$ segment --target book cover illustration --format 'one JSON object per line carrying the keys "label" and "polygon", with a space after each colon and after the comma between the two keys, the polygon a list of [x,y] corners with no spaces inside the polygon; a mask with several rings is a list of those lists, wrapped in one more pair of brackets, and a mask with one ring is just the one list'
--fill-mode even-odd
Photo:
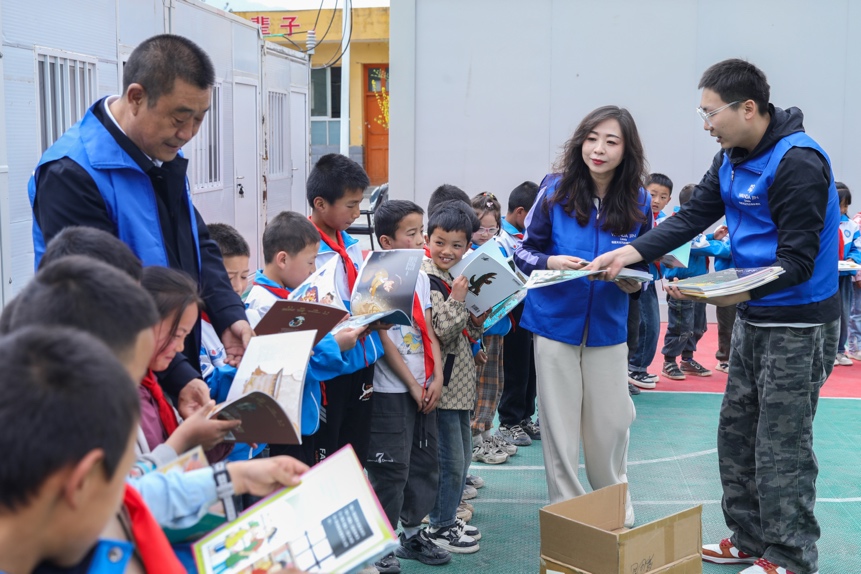
{"label": "book cover illustration", "polygon": [[536,270],[531,273],[525,287],[528,289],[540,288],[584,277],[603,272],[599,270],[590,271],[584,270],[572,270]]}
{"label": "book cover illustration", "polygon": [[314,302],[285,300],[275,302],[255,327],[255,334],[260,335],[311,330],[316,330],[315,345],[339,323],[348,316],[346,310],[333,305]]}
{"label": "book cover illustration", "polygon": [[457,264],[449,270],[453,278],[462,275],[467,278],[468,284],[465,304],[467,309],[477,317],[508,298],[524,286],[495,241],[488,241],[477,249],[468,254]]}
{"label": "book cover illustration", "polygon": [[212,416],[227,420],[241,420],[242,424],[231,432],[225,440],[250,443],[301,444],[301,411],[305,374],[316,336],[315,330],[252,337],[239,366],[225,403],[217,407]]}
{"label": "book cover illustration", "polygon": [[333,257],[319,268],[300,285],[292,291],[288,298],[289,301],[296,301],[328,304],[347,311],[342,299],[338,294],[336,279],[337,267],[340,263],[340,257]]}
{"label": "book cover illustration", "polygon": [[412,325],[412,315],[413,299],[423,257],[422,250],[398,249],[397,250],[377,251],[370,253],[360,269],[351,297],[350,304],[352,317],[337,326],[336,331],[345,328],[362,326],[378,321],[385,323],[404,325]]}
{"label": "book cover illustration", "polygon": [[785,271],[780,267],[749,268],[731,268],[675,282],[672,284],[679,288],[682,293],[693,296],[706,297],[715,297],[740,293],[761,286],[776,279]]}
{"label": "book cover illustration", "polygon": [[507,315],[519,304],[524,300],[528,292],[527,289],[523,288],[512,295],[492,308],[490,313],[483,324],[483,330],[487,331]]}
{"label": "book cover illustration", "polygon": [[303,475],[301,485],[277,492],[239,516],[237,520],[218,529],[192,547],[198,571],[202,574],[252,574],[291,566],[307,572],[341,573],[354,571],[390,551],[397,545],[397,539],[365,476],[353,450],[348,446],[327,458]]}

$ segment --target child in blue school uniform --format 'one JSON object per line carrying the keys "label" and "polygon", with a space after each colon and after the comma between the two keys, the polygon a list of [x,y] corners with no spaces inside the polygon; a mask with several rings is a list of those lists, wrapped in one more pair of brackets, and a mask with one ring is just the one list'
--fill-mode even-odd
{"label": "child in blue school uniform", "polygon": [[[849,260],[861,264],[861,230],[858,223],[848,217],[848,209],[852,201],[851,192],[844,183],[838,181],[836,185],[840,204],[841,218],[839,229],[841,250],[840,260]],[[847,353],[847,342],[849,338],[851,314],[854,304],[853,284],[856,279],[857,271],[840,271],[839,276],[839,288],[841,308],[840,330],[837,355],[834,362],[834,366],[852,366],[853,362]],[[852,355],[858,360],[858,350],[854,348]]]}
{"label": "child in blue school uniform", "polygon": [[[667,295],[668,320],[662,353],[665,359],[661,375],[674,380],[684,380],[689,375],[703,377],[711,376],[712,372],[701,365],[693,358],[698,343],[707,329],[705,303],[675,299]],[[701,234],[692,240],[690,257],[687,268],[667,268],[664,273],[664,277],[669,280],[690,278],[708,273],[708,257],[729,257],[729,245],[710,235]],[[695,184],[687,184],[679,194],[679,202],[682,206],[689,201],[695,187]],[[676,362],[681,354],[681,363]]]}

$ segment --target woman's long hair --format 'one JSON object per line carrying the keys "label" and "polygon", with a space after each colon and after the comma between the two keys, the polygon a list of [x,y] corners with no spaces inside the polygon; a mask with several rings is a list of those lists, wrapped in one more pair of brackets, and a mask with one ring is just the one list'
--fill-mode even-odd
{"label": "woman's long hair", "polygon": [[[144,268],[141,284],[150,295],[154,301],[160,317],[162,321],[172,317],[169,342],[177,330],[183,312],[190,305],[194,305],[199,309],[203,308],[204,302],[200,296],[196,282],[185,272],[164,267],[151,266]],[[157,349],[158,353],[165,349]]]}
{"label": "woman's long hair", "polygon": [[602,202],[602,229],[617,235],[629,234],[637,224],[645,221],[638,198],[647,170],[643,148],[634,119],[627,109],[614,106],[604,106],[594,110],[585,117],[565,145],[563,153],[557,163],[556,169],[562,176],[552,197],[548,199],[549,204],[560,204],[568,215],[573,215],[582,227],[588,224],[593,206],[593,200],[596,190],[588,165],[583,161],[582,148],[585,140],[596,126],[608,119],[616,119],[621,127],[624,152],[621,163],[617,166]]}

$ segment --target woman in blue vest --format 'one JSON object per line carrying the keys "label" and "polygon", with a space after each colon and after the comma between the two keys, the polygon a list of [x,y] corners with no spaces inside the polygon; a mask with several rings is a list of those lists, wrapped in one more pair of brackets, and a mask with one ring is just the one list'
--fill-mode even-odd
{"label": "woman in blue vest", "polygon": [[[585,494],[578,479],[579,447],[582,438],[587,476],[593,490],[627,481],[626,471],[629,430],[636,413],[627,389],[627,313],[629,296],[639,293],[639,284],[628,280],[605,282],[578,279],[532,291],[526,300],[521,322],[524,328],[533,332],[543,449],[551,503]],[[595,257],[626,244],[651,229],[650,198],[642,186],[646,170],[643,150],[634,120],[627,110],[610,105],[594,110],[584,118],[565,147],[557,172],[547,176],[528,216],[522,247],[515,254],[516,263],[525,274],[544,269],[580,269]],[[633,509],[628,496],[625,525],[634,523]]]}

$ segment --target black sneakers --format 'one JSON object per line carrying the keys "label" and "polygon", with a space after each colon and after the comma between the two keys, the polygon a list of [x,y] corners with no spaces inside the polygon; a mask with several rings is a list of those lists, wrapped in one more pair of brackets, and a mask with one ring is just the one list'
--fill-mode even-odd
{"label": "black sneakers", "polygon": [[662,371],[662,375],[670,379],[675,380],[686,380],[686,374],[680,370],[679,367],[675,361],[670,362],[665,360]]}
{"label": "black sneakers", "polygon": [[654,389],[656,386],[656,377],[645,372],[633,372],[629,371],[628,376],[628,382],[633,385],[642,389]]}
{"label": "black sneakers", "polygon": [[712,375],[712,372],[701,365],[692,358],[690,359],[682,359],[680,363],[680,369],[683,373],[690,374],[694,376],[707,377]]}
{"label": "black sneakers", "polygon": [[464,534],[455,522],[454,523],[446,527],[435,528],[429,528],[419,533],[426,535],[428,540],[437,546],[452,553],[465,554],[476,553],[479,549],[479,543],[473,538]]}
{"label": "black sneakers", "polygon": [[399,558],[412,560],[416,560],[427,565],[441,565],[450,562],[451,558],[451,553],[430,541],[427,536],[426,531],[423,529],[417,534],[410,538],[406,538],[404,533],[399,533],[400,546],[396,549],[395,553]]}
{"label": "black sneakers", "polygon": [[401,569],[399,560],[395,557],[394,553],[390,553],[379,560],[374,565],[374,566],[379,574],[400,574]]}

